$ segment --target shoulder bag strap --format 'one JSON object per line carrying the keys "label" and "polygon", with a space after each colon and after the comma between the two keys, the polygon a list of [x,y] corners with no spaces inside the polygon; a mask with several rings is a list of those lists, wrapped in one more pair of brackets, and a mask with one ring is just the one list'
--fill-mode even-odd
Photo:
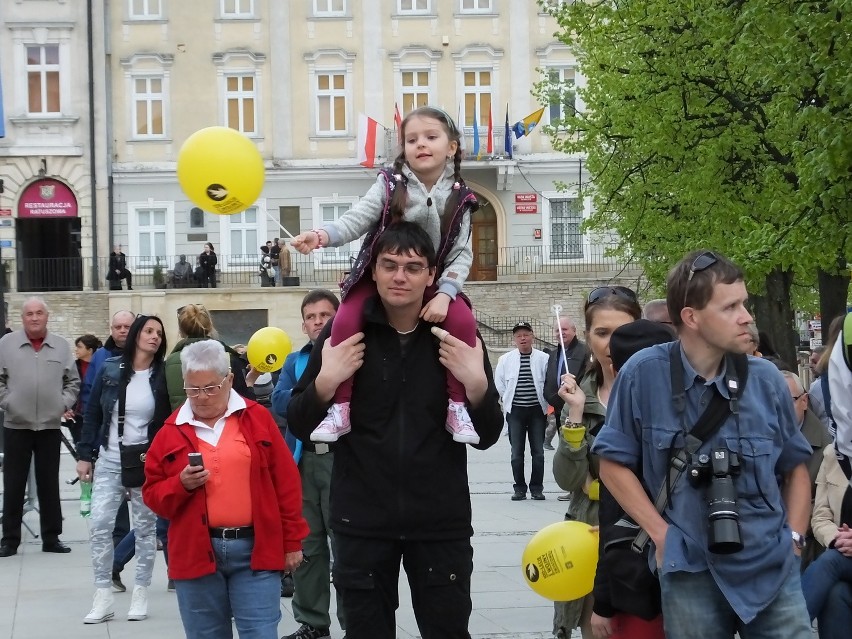
{"label": "shoulder bag strap", "polygon": [[119,364],[119,381],[118,385],[119,389],[118,394],[118,409],[117,422],[118,426],[119,448],[122,444],[125,418],[126,396],[126,386],[122,380],[122,372],[124,368],[124,363]]}

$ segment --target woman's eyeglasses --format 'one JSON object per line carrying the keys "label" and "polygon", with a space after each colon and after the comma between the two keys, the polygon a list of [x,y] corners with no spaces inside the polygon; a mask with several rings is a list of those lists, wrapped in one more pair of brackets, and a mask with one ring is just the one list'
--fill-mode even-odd
{"label": "woman's eyeglasses", "polygon": [[184,390],[188,398],[198,398],[202,393],[208,397],[215,396],[219,394],[228,378],[227,374],[219,384],[202,387],[184,387]]}
{"label": "woman's eyeglasses", "polygon": [[586,304],[586,308],[612,296],[634,303],[638,303],[638,299],[636,293],[630,288],[622,286],[609,286],[607,287],[600,287],[593,290],[589,293]]}
{"label": "woman's eyeglasses", "polygon": [[693,262],[690,268],[689,273],[684,292],[683,307],[687,308],[687,300],[690,284],[695,274],[709,268],[716,263],[718,260],[714,253],[707,251],[698,255]]}

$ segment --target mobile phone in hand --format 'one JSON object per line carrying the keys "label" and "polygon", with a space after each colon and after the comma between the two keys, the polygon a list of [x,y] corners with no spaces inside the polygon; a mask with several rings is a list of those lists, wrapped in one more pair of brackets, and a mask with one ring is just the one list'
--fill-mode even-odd
{"label": "mobile phone in hand", "polygon": [[201,453],[193,452],[188,454],[188,461],[189,465],[194,467],[196,466],[203,467],[203,459]]}

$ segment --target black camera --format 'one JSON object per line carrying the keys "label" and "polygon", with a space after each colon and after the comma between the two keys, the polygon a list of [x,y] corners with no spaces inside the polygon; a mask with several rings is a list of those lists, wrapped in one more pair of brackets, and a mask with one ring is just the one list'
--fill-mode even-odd
{"label": "black camera", "polygon": [[733,554],[743,549],[739,525],[739,516],[737,504],[737,494],[733,478],[740,474],[740,464],[738,454],[723,448],[714,448],[710,454],[703,453],[692,457],[687,470],[687,476],[693,487],[707,485],[708,517],[708,549],[714,554]]}

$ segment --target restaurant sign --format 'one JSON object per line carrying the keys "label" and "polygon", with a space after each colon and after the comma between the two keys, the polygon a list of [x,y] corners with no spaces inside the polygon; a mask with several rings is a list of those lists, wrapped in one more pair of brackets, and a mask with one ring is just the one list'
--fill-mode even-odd
{"label": "restaurant sign", "polygon": [[18,218],[73,218],[78,217],[78,207],[76,198],[68,186],[57,180],[50,178],[43,178],[33,182],[24,188],[18,203]]}

